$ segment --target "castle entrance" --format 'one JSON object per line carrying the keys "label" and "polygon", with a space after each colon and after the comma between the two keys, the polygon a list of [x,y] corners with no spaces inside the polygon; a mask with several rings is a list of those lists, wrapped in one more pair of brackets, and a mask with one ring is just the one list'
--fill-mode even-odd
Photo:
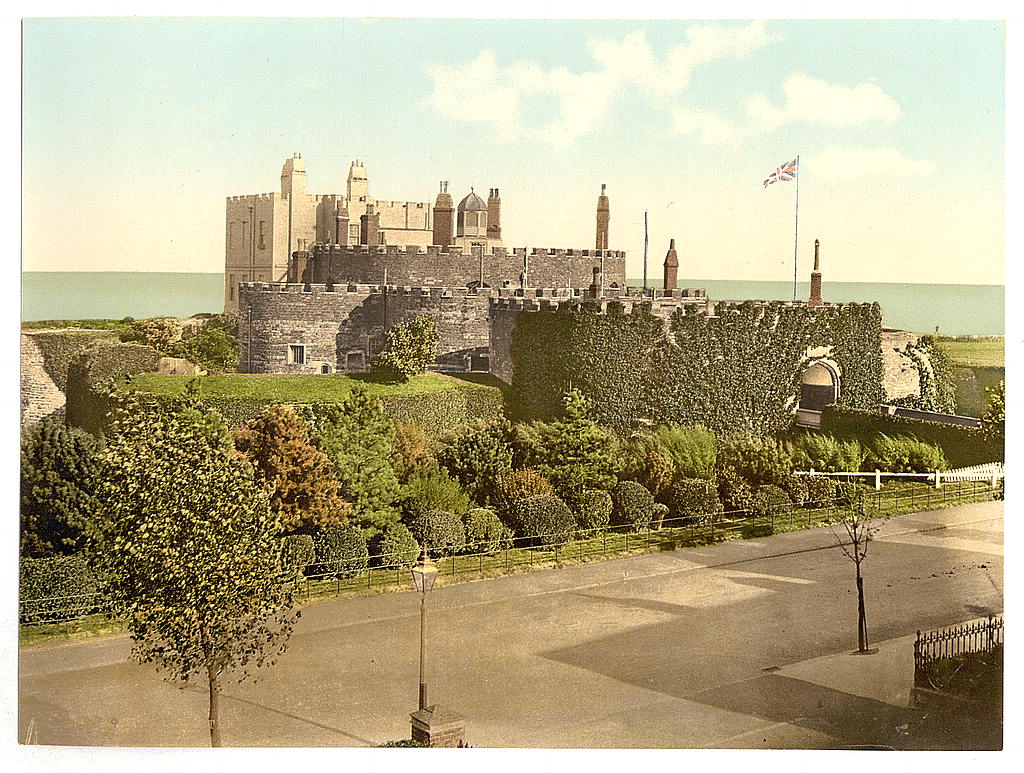
{"label": "castle entrance", "polygon": [[839,381],[837,371],[829,364],[820,361],[812,364],[804,371],[801,381],[801,394],[799,404],[799,410],[821,411],[827,406],[837,403],[839,388]]}

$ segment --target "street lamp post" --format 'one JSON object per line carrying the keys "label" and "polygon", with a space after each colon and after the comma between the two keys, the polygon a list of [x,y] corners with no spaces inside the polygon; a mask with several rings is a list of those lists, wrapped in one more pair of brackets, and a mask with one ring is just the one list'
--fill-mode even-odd
{"label": "street lamp post", "polygon": [[437,575],[437,568],[431,560],[424,545],[422,549],[422,553],[416,564],[411,571],[413,581],[415,589],[420,595],[421,602],[420,607],[421,618],[420,635],[419,688],[419,710],[426,709],[425,656],[426,594],[431,590]]}

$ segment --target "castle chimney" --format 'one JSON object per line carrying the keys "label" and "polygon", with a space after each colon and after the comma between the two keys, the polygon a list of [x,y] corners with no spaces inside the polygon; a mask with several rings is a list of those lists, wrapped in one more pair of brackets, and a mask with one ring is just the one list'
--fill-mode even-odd
{"label": "castle chimney", "polygon": [[589,296],[592,298],[599,298],[602,294],[603,277],[602,276],[601,268],[597,266],[593,266],[593,278],[592,283],[589,289]]}
{"label": "castle chimney", "polygon": [[374,204],[366,204],[367,213],[360,216],[360,243],[369,246],[377,246],[380,244],[379,237],[379,213],[375,212]]}
{"label": "castle chimney", "polygon": [[486,232],[487,238],[500,241],[501,237],[500,216],[500,208],[501,206],[498,188],[490,189],[490,193],[487,204],[487,227]]}
{"label": "castle chimney", "polygon": [[810,294],[808,302],[808,307],[818,307],[823,306],[823,301],[821,295],[821,274],[819,268],[819,252],[820,242],[816,238],[815,242],[814,259],[814,265],[811,277],[811,281]]}
{"label": "castle chimney", "polygon": [[336,211],[334,243],[341,245],[347,245],[348,241],[348,230],[349,220],[347,208],[339,206]]}
{"label": "castle chimney", "polygon": [[453,244],[454,209],[452,199],[447,190],[447,181],[440,181],[440,191],[435,202],[433,213],[433,244],[445,248]]}
{"label": "castle chimney", "polygon": [[596,249],[601,250],[608,250],[608,245],[609,223],[610,215],[608,198],[605,194],[606,184],[601,184],[601,195],[599,196],[597,205]]}
{"label": "castle chimney", "polygon": [[664,289],[667,294],[678,287],[678,268],[679,264],[673,237],[670,241],[670,245],[663,265],[664,269]]}
{"label": "castle chimney", "polygon": [[291,269],[289,273],[288,282],[293,283],[308,283],[311,279],[309,272],[310,264],[309,266],[310,253],[305,249],[305,245],[302,245],[300,239],[300,249],[292,253]]}

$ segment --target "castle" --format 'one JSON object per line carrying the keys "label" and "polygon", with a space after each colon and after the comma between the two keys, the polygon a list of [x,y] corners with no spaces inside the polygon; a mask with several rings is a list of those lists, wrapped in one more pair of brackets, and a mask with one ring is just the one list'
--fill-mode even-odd
{"label": "castle", "polygon": [[[365,167],[357,161],[350,168],[346,196],[305,194],[305,168],[298,154],[283,164],[281,193],[228,198],[224,309],[237,313],[242,373],[338,373],[366,371],[392,326],[422,314],[434,318],[438,332],[436,370],[490,372],[510,384],[515,382],[512,351],[522,314],[536,311],[605,314],[652,313],[666,329],[676,311],[726,322],[742,304],[711,300],[702,289],[679,289],[679,259],[673,239],[664,260],[662,288],[627,288],[625,252],[609,249],[610,204],[604,184],[597,201],[594,248],[507,248],[502,245],[499,190],[491,188],[487,203],[471,190],[455,208],[444,181],[434,204],[370,199]],[[799,371],[795,371],[792,410],[812,422],[823,406],[841,400],[842,367],[831,354],[835,331],[822,329],[822,341],[807,340]],[[864,343],[878,362],[859,394],[886,394],[891,399],[915,392],[917,368],[885,338],[898,331],[883,331],[877,320]],[[843,324],[845,307],[868,307],[872,304],[827,304],[822,301],[817,241],[809,302],[760,303],[783,314],[819,310],[832,327]],[[766,368],[772,366],[770,345],[763,353]]]}

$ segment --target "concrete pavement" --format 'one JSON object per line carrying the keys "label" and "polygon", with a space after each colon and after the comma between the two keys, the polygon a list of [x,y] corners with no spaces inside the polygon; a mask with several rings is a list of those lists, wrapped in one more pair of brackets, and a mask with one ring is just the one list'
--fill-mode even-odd
{"label": "concrete pavement", "polygon": [[[474,746],[820,748],[892,741],[906,718],[907,697],[913,679],[912,636],[915,631],[952,624],[1002,610],[1002,502],[994,502],[890,519],[870,548],[865,566],[869,633],[878,655],[856,656],[856,601],[852,563],[836,548],[829,528],[615,560],[437,588],[429,597],[428,658],[429,702],[446,704],[467,717],[467,740]],[[222,701],[225,744],[240,746],[361,746],[407,737],[418,683],[418,601],[410,592],[319,603],[305,608],[288,652],[258,683],[227,684]],[[207,746],[205,685],[180,686],[162,681],[154,668],[128,662],[129,640],[121,638],[39,647],[21,653],[20,736],[31,722],[36,744]]]}

